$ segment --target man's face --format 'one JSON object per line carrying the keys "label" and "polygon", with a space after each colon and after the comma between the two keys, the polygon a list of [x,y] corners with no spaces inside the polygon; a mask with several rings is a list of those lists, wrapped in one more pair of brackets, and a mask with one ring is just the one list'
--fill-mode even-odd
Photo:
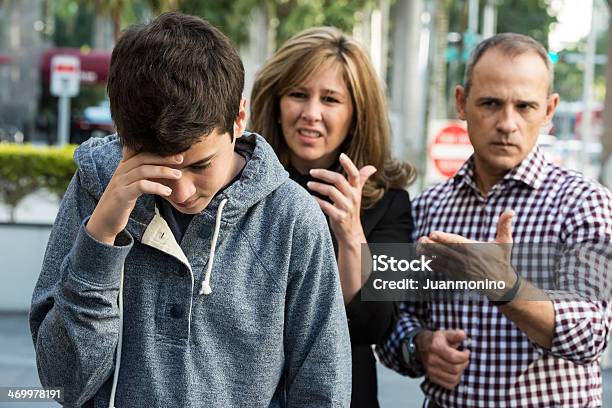
{"label": "man's face", "polygon": [[545,63],[536,52],[528,52],[511,58],[494,49],[489,49],[478,61],[472,70],[472,84],[467,97],[462,86],[456,88],[456,97],[457,111],[461,119],[467,121],[468,133],[475,152],[476,171],[489,177],[499,178],[516,166],[526,157],[536,144],[541,127],[550,122],[559,99],[558,95],[548,96],[549,76]]}

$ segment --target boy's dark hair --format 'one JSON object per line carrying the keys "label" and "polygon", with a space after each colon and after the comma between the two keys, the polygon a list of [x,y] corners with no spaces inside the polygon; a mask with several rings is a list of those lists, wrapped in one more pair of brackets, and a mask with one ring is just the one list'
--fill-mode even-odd
{"label": "boy's dark hair", "polygon": [[111,114],[124,145],[137,152],[150,152],[162,155],[170,155],[185,151],[200,138],[216,129],[233,136],[233,124],[238,114],[244,83],[244,68],[239,56],[227,37],[209,23],[197,17],[172,12],[163,14],[147,24],[132,26],[123,32],[112,53],[107,91],[110,99]]}

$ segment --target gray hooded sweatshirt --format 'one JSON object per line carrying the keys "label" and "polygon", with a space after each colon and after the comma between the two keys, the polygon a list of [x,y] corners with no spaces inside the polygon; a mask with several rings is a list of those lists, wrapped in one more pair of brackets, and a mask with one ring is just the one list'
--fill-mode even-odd
{"label": "gray hooded sweatshirt", "polygon": [[63,199],[45,254],[43,267],[33,295],[30,323],[42,386],[65,388],[62,403],[69,407],[80,406],[107,407],[114,402],[115,407],[344,407],[350,405],[351,359],[348,330],[330,235],[323,214],[307,192],[289,179],[270,146],[257,134],[245,134],[235,145],[248,159],[240,178],[215,197],[204,211],[193,218],[179,245],[154,205],[154,196],[141,195],[125,229],[118,236],[114,246],[103,244],[89,236],[84,227],[121,159],[121,146],[117,136],[89,140],[74,153],[78,169]]}

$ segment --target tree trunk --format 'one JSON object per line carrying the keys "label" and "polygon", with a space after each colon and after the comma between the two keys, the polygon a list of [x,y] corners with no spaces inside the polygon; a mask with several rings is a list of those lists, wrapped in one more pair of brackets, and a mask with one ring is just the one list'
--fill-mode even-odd
{"label": "tree trunk", "polygon": [[121,18],[123,11],[124,5],[122,0],[118,0],[112,7],[110,13],[113,25],[113,37],[115,44],[120,36],[121,30]]}
{"label": "tree trunk", "polygon": [[432,66],[433,64],[432,75],[432,90],[430,102],[430,119],[442,119],[450,117],[447,111],[447,71],[446,50],[448,45],[449,15],[448,11],[450,6],[448,1],[437,1],[435,8],[435,44],[433,47]]}
{"label": "tree trunk", "polygon": [[110,20],[108,16],[104,11],[103,4],[103,0],[95,0],[95,14],[93,40],[93,48],[107,50],[112,48],[113,46],[110,29]]}
{"label": "tree trunk", "polygon": [[16,207],[12,205],[9,205],[9,222],[11,223],[15,223],[16,221]]}

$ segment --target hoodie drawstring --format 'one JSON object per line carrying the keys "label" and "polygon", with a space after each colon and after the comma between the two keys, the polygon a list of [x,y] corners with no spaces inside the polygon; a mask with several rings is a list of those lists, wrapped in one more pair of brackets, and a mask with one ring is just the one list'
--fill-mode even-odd
{"label": "hoodie drawstring", "polygon": [[120,284],[118,297],[119,319],[119,330],[118,343],[116,348],[115,367],[111,391],[109,401],[109,408],[115,408],[115,397],[118,381],[119,369],[121,362],[122,339],[123,337],[123,296],[124,266],[122,266]]}
{"label": "hoodie drawstring", "polygon": [[220,229],[222,212],[224,207],[228,200],[227,198],[222,200],[217,211],[214,231],[210,250],[208,263],[207,268],[205,275],[199,294],[202,295],[208,295],[212,293],[212,289],[210,285],[210,279],[215,253],[216,245]]}

